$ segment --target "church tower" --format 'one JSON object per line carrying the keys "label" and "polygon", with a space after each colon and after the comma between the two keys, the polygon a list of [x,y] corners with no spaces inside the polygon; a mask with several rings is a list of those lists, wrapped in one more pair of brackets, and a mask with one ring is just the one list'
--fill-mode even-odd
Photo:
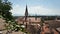
{"label": "church tower", "polygon": [[25,16],[25,21],[26,21],[28,16],[28,12],[27,5],[26,5]]}

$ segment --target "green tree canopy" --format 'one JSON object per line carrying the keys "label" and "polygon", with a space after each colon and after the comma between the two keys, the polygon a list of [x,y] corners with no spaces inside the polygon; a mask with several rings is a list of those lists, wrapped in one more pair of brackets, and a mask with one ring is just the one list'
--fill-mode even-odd
{"label": "green tree canopy", "polygon": [[[10,27],[10,29],[16,29],[17,26],[15,25],[18,25],[15,21],[13,17],[11,12],[9,11],[12,9],[11,5],[12,5],[8,0],[3,2],[3,0],[0,0],[0,15],[4,18],[2,19],[6,20],[6,22],[8,25],[9,23],[8,28]],[[12,28],[12,26],[13,26],[13,27]]]}
{"label": "green tree canopy", "polygon": [[9,11],[12,9],[11,4],[8,0],[8,2],[4,2],[1,0],[0,1],[0,15],[2,15],[7,21],[7,19],[10,20],[13,18],[12,13]]}

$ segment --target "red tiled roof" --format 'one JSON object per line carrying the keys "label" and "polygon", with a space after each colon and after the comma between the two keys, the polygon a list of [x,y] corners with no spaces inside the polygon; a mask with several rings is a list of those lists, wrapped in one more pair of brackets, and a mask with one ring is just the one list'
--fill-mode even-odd
{"label": "red tiled roof", "polygon": [[47,23],[52,27],[55,28],[60,27],[60,21],[56,20],[58,21],[54,20],[49,20],[44,22]]}
{"label": "red tiled roof", "polygon": [[[27,17],[27,20],[26,21],[29,22],[40,22],[42,20],[39,18],[35,19],[35,17]],[[20,18],[16,20],[20,21],[24,21],[25,22],[25,17],[23,18],[20,17]]]}

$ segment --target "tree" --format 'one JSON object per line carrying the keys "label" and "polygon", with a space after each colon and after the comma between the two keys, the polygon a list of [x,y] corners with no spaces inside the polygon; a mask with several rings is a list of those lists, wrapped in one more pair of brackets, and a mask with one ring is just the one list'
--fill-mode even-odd
{"label": "tree", "polygon": [[[9,30],[14,30],[20,28],[20,27],[18,27],[19,26],[15,21],[13,17],[12,14],[10,11],[13,8],[11,7],[12,4],[7,0],[3,2],[3,0],[0,0],[0,14],[3,17],[4,20],[6,20],[6,23],[10,25],[6,26],[8,30],[9,29]],[[18,28],[15,27],[18,27]],[[18,25],[18,26],[17,26]]]}
{"label": "tree", "polygon": [[[19,27],[21,26],[16,23],[14,18],[13,17],[11,12],[9,11],[13,8],[11,6],[12,4],[7,0],[5,0],[3,3],[3,0],[0,0],[0,15],[1,19],[3,16],[3,18],[6,22],[6,25],[5,26],[7,30],[15,31],[19,31],[21,29],[25,29],[21,27]],[[7,24],[8,24],[8,25],[7,26]]]}

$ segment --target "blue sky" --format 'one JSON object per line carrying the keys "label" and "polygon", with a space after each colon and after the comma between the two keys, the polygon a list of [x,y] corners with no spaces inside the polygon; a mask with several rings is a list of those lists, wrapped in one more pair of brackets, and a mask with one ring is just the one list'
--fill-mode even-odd
{"label": "blue sky", "polygon": [[8,0],[12,3],[12,7],[13,9],[11,11],[13,15],[18,15],[16,16],[23,15],[24,15],[26,5],[27,3],[29,15],[33,14],[36,15],[34,14],[41,15],[60,15],[60,0]]}

